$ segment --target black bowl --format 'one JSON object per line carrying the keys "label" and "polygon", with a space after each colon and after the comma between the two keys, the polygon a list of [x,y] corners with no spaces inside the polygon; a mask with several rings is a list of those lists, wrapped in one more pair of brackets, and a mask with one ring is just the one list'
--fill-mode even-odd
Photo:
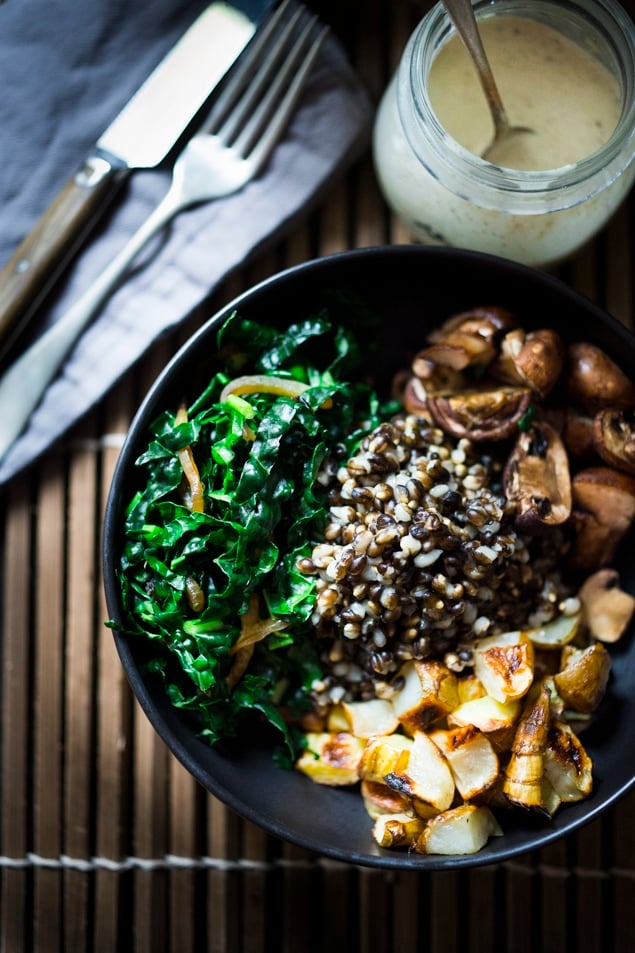
{"label": "black bowl", "polygon": [[[496,304],[511,309],[524,327],[554,327],[568,340],[586,339],[599,345],[635,379],[635,339],[619,322],[551,276],[505,260],[471,252],[415,246],[390,246],[348,252],[299,265],[269,279],[243,294],[208,321],[177,354],[160,375],[134,419],[116,468],[105,515],[104,544],[104,577],[109,617],[118,623],[123,619],[116,568],[122,544],[123,508],[135,491],[135,460],[147,440],[149,424],[162,409],[173,407],[183,393],[196,396],[214,361],[216,329],[235,308],[248,319],[288,325],[326,305],[343,320],[366,321],[376,347],[369,350],[368,368],[380,385],[388,383],[394,371],[405,366],[409,356],[422,345],[426,331],[456,311],[481,304]],[[612,649],[613,667],[607,694],[583,740],[594,762],[595,787],[589,799],[561,807],[551,821],[518,812],[498,812],[505,836],[492,839],[479,854],[455,857],[431,856],[382,850],[373,843],[370,822],[357,791],[318,786],[301,774],[277,767],[272,758],[273,743],[269,736],[251,736],[212,748],[199,737],[187,716],[171,706],[161,684],[143,669],[147,646],[143,639],[127,638],[115,631],[114,637],[127,677],[145,713],[171,751],[206,789],[244,817],[273,834],[323,856],[346,862],[384,868],[447,869],[499,862],[547,844],[576,830],[612,805],[635,784],[632,753],[635,749],[635,643],[630,632]],[[624,589],[635,593],[635,569],[626,544],[617,563]]]}

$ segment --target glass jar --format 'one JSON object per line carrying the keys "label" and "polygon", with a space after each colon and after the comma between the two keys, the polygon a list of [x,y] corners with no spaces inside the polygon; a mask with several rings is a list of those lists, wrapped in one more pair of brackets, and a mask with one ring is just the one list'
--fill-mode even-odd
{"label": "glass jar", "polygon": [[432,109],[426,86],[432,63],[454,29],[441,2],[425,16],[409,40],[397,70],[378,107],[373,136],[373,150],[378,183],[388,203],[417,241],[481,250],[538,267],[548,267],[571,255],[605,224],[627,194],[635,176],[635,28],[617,0],[480,0],[473,4],[478,18],[510,16],[536,20],[579,44],[607,67],[617,80],[621,96],[621,113],[611,137],[596,152],[562,168],[528,171],[499,167],[468,151],[446,132]]}

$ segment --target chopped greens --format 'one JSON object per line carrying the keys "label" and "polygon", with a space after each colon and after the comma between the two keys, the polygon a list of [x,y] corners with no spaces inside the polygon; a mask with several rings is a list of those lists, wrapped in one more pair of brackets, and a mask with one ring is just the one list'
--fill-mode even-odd
{"label": "chopped greens", "polygon": [[[285,331],[247,321],[234,312],[218,333],[218,347],[226,363],[189,407],[166,410],[154,421],[149,444],[137,461],[141,486],[125,512],[125,541],[119,566],[126,633],[151,639],[157,649],[148,668],[162,677],[171,703],[198,716],[201,734],[212,743],[236,733],[247,713],[256,711],[281,732],[291,754],[297,739],[293,722],[308,705],[308,691],[320,673],[310,622],[314,601],[314,581],[296,570],[297,560],[311,553],[311,541],[320,536],[326,520],[326,500],[317,476],[326,457],[347,457],[366,432],[389,412],[369,385],[345,381],[345,373],[353,377],[360,355],[351,333],[334,325],[324,314],[291,326]],[[222,390],[239,374],[273,375],[309,385],[298,396],[262,392],[231,394],[221,402]]]}

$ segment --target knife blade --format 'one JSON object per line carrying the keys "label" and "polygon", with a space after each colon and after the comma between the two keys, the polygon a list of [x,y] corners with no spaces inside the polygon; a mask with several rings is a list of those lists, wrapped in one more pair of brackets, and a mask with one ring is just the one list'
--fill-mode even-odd
{"label": "knife blade", "polygon": [[258,21],[223,0],[215,0],[200,15],[172,48],[111,123],[0,272],[0,343],[2,352],[6,352],[85,239],[107,205],[133,170],[156,167],[163,161],[252,37]]}

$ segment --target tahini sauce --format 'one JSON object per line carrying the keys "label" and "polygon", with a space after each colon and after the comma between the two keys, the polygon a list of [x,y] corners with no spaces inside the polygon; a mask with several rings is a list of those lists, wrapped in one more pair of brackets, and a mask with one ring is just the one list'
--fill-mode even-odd
{"label": "tahini sauce", "polygon": [[[513,169],[534,170],[557,168],[576,162],[595,151],[608,140],[618,121],[621,107],[619,87],[615,77],[594,57],[571,40],[540,22],[516,17],[492,17],[479,21],[479,30],[511,124],[530,127],[535,132],[517,136],[489,158],[497,164]],[[443,47],[432,64],[428,84],[430,102],[441,124],[462,145],[474,154],[481,155],[493,137],[493,124],[474,66],[459,37],[455,34]]]}

